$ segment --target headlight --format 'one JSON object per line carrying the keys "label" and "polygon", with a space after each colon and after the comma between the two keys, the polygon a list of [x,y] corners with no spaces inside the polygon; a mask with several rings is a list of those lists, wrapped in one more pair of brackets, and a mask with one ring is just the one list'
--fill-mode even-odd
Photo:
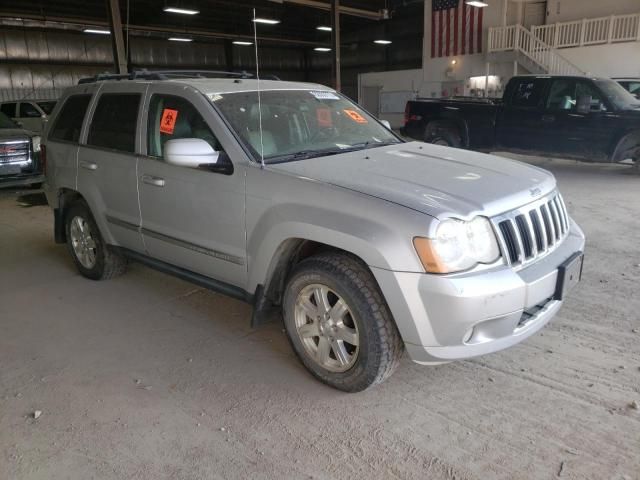
{"label": "headlight", "polygon": [[32,136],[32,141],[33,151],[37,153],[38,152],[40,152],[41,148],[41,137],[39,136],[34,136],[33,138]]}
{"label": "headlight", "polygon": [[468,222],[454,219],[448,219],[441,222],[436,229],[435,238],[430,239],[421,237],[414,238],[414,245],[421,261],[426,271],[432,273],[451,273],[469,269],[480,263],[491,263],[499,257],[500,253],[495,234],[488,219],[484,217],[477,217]]}

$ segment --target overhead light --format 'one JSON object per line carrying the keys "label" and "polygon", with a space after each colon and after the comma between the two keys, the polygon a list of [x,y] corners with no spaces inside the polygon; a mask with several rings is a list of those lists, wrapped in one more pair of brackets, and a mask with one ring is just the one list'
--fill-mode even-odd
{"label": "overhead light", "polygon": [[199,10],[183,8],[175,7],[165,7],[163,10],[164,12],[180,14],[191,15],[195,15],[200,13]]}
{"label": "overhead light", "polygon": [[190,38],[178,37],[169,37],[168,39],[169,41],[184,42],[191,42],[194,40]]}
{"label": "overhead light", "polygon": [[280,20],[271,19],[263,18],[256,18],[252,20],[253,22],[258,23],[273,25],[281,23],[280,22]]}
{"label": "overhead light", "polygon": [[457,63],[457,61],[458,60],[455,59],[451,60],[451,64],[454,65],[458,64]]}
{"label": "overhead light", "polygon": [[244,41],[233,41],[232,43],[236,45],[245,46],[250,46],[254,44],[252,42]]}
{"label": "overhead light", "polygon": [[465,4],[476,7],[480,7],[481,8],[486,7],[489,5],[486,2],[477,0],[465,0]]}
{"label": "overhead light", "polygon": [[111,34],[110,30],[88,28],[87,28],[83,30],[84,33],[99,34],[107,35]]}
{"label": "overhead light", "polygon": [[326,31],[330,32],[332,31],[332,27],[328,26],[317,26],[316,29],[322,31]]}
{"label": "overhead light", "polygon": [[388,45],[392,43],[392,41],[388,40],[384,40],[380,39],[378,40],[374,40],[374,43],[382,45]]}
{"label": "overhead light", "polygon": [[331,50],[331,48],[323,47],[318,47],[314,48],[314,51],[321,52],[330,52]]}

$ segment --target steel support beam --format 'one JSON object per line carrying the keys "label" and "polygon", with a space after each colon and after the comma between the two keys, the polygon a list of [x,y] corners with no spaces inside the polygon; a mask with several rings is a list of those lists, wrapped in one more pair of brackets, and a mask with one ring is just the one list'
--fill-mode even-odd
{"label": "steel support beam", "polygon": [[[340,6],[339,9],[340,13],[347,15],[370,19],[371,20],[381,20],[383,16],[382,16],[381,12],[344,6]],[[333,1],[329,2],[325,2],[316,0],[283,0],[275,3],[286,3],[300,5],[332,12],[332,7]]]}
{"label": "steel support beam", "polygon": [[116,73],[123,74],[127,73],[128,68],[127,67],[128,62],[126,56],[123,31],[119,4],[118,0],[106,0],[109,17],[115,69],[116,69]]}
{"label": "steel support beam", "polygon": [[332,71],[334,83],[334,87],[336,91],[341,91],[341,62],[340,39],[340,7],[339,0],[331,0],[331,17],[332,37],[331,35],[332,43]]}

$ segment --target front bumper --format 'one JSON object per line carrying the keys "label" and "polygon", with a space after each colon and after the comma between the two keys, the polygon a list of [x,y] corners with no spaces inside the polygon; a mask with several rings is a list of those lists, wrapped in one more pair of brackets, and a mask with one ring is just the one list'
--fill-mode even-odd
{"label": "front bumper", "polygon": [[406,272],[395,272],[372,268],[394,317],[412,360],[419,363],[434,364],[484,355],[513,346],[537,332],[553,318],[562,306],[563,301],[554,299],[558,278],[558,267],[578,252],[584,251],[585,237],[580,228],[572,220],[569,234],[560,246],[543,258],[521,270],[517,271],[510,267],[502,266],[483,271],[443,276]]}
{"label": "front bumper", "polygon": [[25,174],[6,176],[0,176],[0,188],[11,187],[18,187],[41,183],[45,182],[45,176],[40,173],[34,173],[32,174]]}

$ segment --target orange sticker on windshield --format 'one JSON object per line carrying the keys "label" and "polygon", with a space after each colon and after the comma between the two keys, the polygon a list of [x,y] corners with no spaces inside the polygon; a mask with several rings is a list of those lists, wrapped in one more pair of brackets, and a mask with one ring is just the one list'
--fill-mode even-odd
{"label": "orange sticker on windshield", "polygon": [[355,110],[348,109],[344,109],[346,110],[343,110],[347,116],[357,123],[364,124],[368,123],[368,122],[360,113]]}
{"label": "orange sticker on windshield", "polygon": [[160,132],[167,134],[173,134],[178,114],[178,110],[168,109],[164,109],[163,112],[160,125]]}
{"label": "orange sticker on windshield", "polygon": [[319,127],[332,127],[332,121],[331,108],[321,107],[316,109],[317,122]]}

